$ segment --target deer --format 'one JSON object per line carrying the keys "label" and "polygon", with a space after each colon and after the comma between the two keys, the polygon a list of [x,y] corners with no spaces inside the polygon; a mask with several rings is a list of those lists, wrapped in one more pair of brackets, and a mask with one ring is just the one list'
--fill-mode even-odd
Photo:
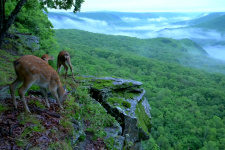
{"label": "deer", "polygon": [[54,60],[54,57],[52,55],[51,57],[47,54],[45,54],[40,58],[46,61],[48,63],[49,60]]}
{"label": "deer", "polygon": [[49,89],[52,95],[56,100],[61,110],[63,110],[63,107],[61,103],[66,100],[68,93],[64,89],[61,83],[60,78],[56,71],[45,61],[40,58],[33,55],[24,55],[18,59],[13,62],[15,71],[17,76],[14,82],[11,84],[9,86],[14,107],[17,109],[17,105],[15,95],[15,91],[22,82],[22,86],[19,88],[18,92],[21,100],[22,100],[25,111],[26,112],[31,113],[27,105],[25,98],[25,94],[28,89],[34,84],[38,85],[45,99],[45,102],[48,108],[50,107],[49,102],[47,96],[47,89]]}
{"label": "deer", "polygon": [[75,81],[74,74],[70,60],[70,56],[68,52],[66,51],[62,51],[58,54],[57,65],[57,69],[58,75],[61,70],[62,64],[64,67],[66,72],[65,75],[65,80],[67,77],[68,66],[67,66],[68,64],[72,73],[73,78]]}

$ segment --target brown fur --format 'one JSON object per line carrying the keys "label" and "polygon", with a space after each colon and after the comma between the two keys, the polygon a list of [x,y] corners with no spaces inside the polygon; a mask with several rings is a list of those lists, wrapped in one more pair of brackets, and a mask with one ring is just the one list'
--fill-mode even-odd
{"label": "brown fur", "polygon": [[66,71],[65,76],[66,79],[67,77],[68,66],[67,66],[68,64],[72,73],[73,78],[74,80],[74,75],[72,67],[70,60],[70,56],[68,52],[66,51],[61,51],[58,56],[57,63],[57,72],[59,73],[61,70],[62,65],[63,65]]}
{"label": "brown fur", "polygon": [[46,89],[49,89],[51,93],[58,103],[61,109],[63,109],[61,102],[62,102],[66,99],[67,95],[61,84],[60,78],[59,77],[55,70],[45,61],[38,57],[31,55],[26,55],[14,61],[14,68],[17,75],[17,77],[15,81],[11,84],[10,85],[10,89],[11,95],[15,109],[17,106],[15,96],[15,91],[18,86],[22,83],[23,83],[19,90],[18,90],[20,98],[23,102],[24,106],[26,112],[30,112],[25,100],[25,96],[24,96],[26,92],[32,85],[33,84],[37,84],[40,88],[40,89],[44,96],[46,101],[46,106],[50,107],[47,96],[47,92]]}
{"label": "brown fur", "polygon": [[40,58],[44,60],[48,63],[49,60],[54,60],[53,56],[50,57],[48,54],[45,54]]}

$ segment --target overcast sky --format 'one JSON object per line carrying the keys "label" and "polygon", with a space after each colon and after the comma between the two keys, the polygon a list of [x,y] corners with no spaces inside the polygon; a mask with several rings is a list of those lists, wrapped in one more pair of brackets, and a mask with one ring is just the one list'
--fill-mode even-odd
{"label": "overcast sky", "polygon": [[81,12],[92,11],[111,11],[132,12],[153,12],[157,11],[168,12],[178,12],[176,11],[183,12],[196,12],[221,11],[225,12],[225,0],[85,0],[81,8]]}

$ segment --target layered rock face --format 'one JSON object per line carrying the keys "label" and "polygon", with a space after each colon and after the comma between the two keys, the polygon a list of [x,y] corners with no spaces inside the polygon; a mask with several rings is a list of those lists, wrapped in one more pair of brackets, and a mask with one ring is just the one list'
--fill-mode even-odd
{"label": "layered rock face", "polygon": [[[137,81],[114,78],[108,77],[103,78],[92,78],[92,85],[90,89],[90,93],[93,98],[102,104],[102,106],[106,109],[108,113],[115,117],[118,122],[122,128],[122,132],[117,132],[118,136],[113,136],[120,138],[116,141],[121,141],[118,143],[124,143],[124,147],[129,147],[129,149],[141,149],[141,141],[149,139],[149,135],[151,128],[151,121],[150,108],[149,104],[147,100],[144,96],[145,94],[145,90],[139,87],[143,84]],[[121,142],[122,139],[125,142]]]}

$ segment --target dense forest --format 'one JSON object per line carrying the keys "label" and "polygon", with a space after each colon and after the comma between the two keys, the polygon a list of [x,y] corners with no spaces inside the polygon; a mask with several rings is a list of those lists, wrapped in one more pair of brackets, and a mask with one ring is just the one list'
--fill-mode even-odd
{"label": "dense forest", "polygon": [[[40,50],[32,52],[18,48],[17,51],[20,55],[29,54],[40,56],[45,53],[52,55],[56,58],[59,51],[64,50],[68,51],[71,56],[71,62],[77,75],[91,75],[100,77],[107,76],[118,77],[137,80],[143,82],[143,87],[146,91],[147,98],[151,106],[152,124],[151,138],[147,141],[143,141],[142,145],[144,149],[160,149],[164,150],[173,149],[179,150],[182,149],[221,150],[225,149],[225,95],[224,91],[225,87],[225,66],[222,62],[210,58],[204,50],[194,42],[188,39],[176,40],[169,38],[139,39],[122,36],[116,36],[92,33],[73,29],[65,29],[53,30],[53,26],[48,20],[47,15],[39,8],[36,0],[33,0],[26,4],[18,16],[14,24],[10,29],[10,33],[20,32],[25,33],[30,33],[40,38]],[[13,61],[14,57],[9,59],[9,63],[5,63],[1,60],[2,68],[0,74],[1,85],[11,82],[13,76],[14,76],[12,68],[9,64]],[[9,13],[15,5],[14,1],[6,4],[6,9]],[[206,28],[215,23],[210,22],[197,26]],[[49,62],[55,69],[56,67],[56,62]],[[1,51],[1,54],[8,57],[9,54]],[[13,39],[6,39],[13,43]],[[222,27],[218,30],[224,31]],[[14,46],[6,48],[14,48]]]}
{"label": "dense forest", "polygon": [[[113,36],[90,33],[84,31],[74,30],[56,30],[56,38],[60,46],[71,53],[72,61],[74,68],[78,74],[101,76],[112,76],[135,79],[144,83],[144,87],[147,92],[147,97],[151,106],[152,122],[153,126],[151,135],[153,137],[148,141],[143,143],[144,149],[149,149],[157,144],[160,149],[224,149],[225,141],[224,135],[225,131],[224,125],[225,123],[224,101],[225,95],[223,91],[225,84],[225,78],[224,74],[216,73],[210,73],[206,71],[183,66],[182,62],[176,60],[184,60],[183,56],[191,58],[187,55],[187,51],[183,51],[187,43],[194,45],[191,49],[197,53],[199,61],[206,56],[205,51],[188,39],[177,41],[172,39],[162,38],[143,40],[119,36]],[[143,54],[142,51],[138,51],[140,47],[150,54]],[[148,44],[142,44],[147,41]],[[150,47],[152,49],[146,49]]]}

